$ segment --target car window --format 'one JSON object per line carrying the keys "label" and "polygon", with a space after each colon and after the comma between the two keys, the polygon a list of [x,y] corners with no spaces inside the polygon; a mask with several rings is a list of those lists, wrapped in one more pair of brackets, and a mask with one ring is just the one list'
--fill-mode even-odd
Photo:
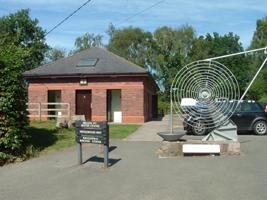
{"label": "car window", "polygon": [[239,105],[236,110],[235,108],[238,102],[231,102],[227,101],[229,102],[222,102],[218,103],[219,108],[221,108],[224,112],[229,113],[227,112],[232,112],[233,110],[237,111],[241,111],[241,107],[240,103]]}
{"label": "car window", "polygon": [[236,109],[236,111],[241,111],[241,105],[240,103]]}
{"label": "car window", "polygon": [[248,103],[242,103],[242,110],[245,111],[250,111],[251,109],[250,104]]}
{"label": "car window", "polygon": [[242,103],[242,107],[243,111],[254,111],[263,110],[259,107],[260,106],[254,103]]}
{"label": "car window", "polygon": [[260,104],[255,104],[257,103],[251,105],[254,105],[252,106],[252,110],[259,111],[257,110],[262,110],[262,107],[261,109]]}

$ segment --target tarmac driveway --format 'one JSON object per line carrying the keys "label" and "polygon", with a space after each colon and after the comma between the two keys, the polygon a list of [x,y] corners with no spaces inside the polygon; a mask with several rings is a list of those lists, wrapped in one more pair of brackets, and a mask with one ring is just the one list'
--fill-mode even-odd
{"label": "tarmac driveway", "polygon": [[[157,200],[180,199],[214,199],[218,200],[233,199],[246,199],[251,200],[262,199],[266,199],[267,193],[266,187],[267,183],[267,158],[266,154],[267,150],[267,136],[240,135],[239,140],[241,144],[242,156],[236,156],[180,157],[178,158],[159,158],[158,151],[161,147],[161,141],[111,141],[109,157],[110,165],[110,169],[103,169],[103,153],[100,145],[83,146],[83,166],[78,166],[77,148],[73,148],[68,150],[49,155],[42,156],[22,163],[6,165],[0,168],[0,200],[33,199],[54,199],[58,200],[63,199],[107,199],[112,200],[139,199]],[[198,139],[200,138],[192,135],[185,135],[184,139]]]}

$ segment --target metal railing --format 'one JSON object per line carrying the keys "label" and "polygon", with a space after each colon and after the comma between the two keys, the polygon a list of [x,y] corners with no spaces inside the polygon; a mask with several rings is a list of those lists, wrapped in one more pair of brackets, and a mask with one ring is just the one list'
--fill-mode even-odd
{"label": "metal railing", "polygon": [[[27,116],[29,117],[38,117],[39,119],[39,121],[41,121],[41,117],[68,117],[69,121],[70,119],[70,103],[26,103],[26,105],[38,105],[38,108],[31,108],[26,110],[29,111],[37,111],[38,113],[37,115],[33,115],[31,114]],[[42,111],[66,111],[69,113],[66,115],[46,114],[42,114]],[[42,108],[42,105],[62,105],[67,105],[68,108]]]}

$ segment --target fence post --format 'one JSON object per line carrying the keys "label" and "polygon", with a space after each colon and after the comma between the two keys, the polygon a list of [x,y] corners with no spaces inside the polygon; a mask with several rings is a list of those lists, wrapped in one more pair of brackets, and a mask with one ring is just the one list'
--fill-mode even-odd
{"label": "fence post", "polygon": [[39,117],[39,121],[41,121],[41,103],[38,103],[38,109]]}
{"label": "fence post", "polygon": [[70,103],[68,103],[68,120],[70,120]]}

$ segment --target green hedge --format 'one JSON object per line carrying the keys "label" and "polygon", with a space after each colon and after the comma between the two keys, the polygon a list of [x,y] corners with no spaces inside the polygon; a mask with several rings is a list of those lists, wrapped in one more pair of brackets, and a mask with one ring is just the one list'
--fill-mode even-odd
{"label": "green hedge", "polygon": [[170,103],[168,102],[163,102],[159,101],[158,104],[158,114],[163,114],[163,109],[166,109],[168,114],[170,113]]}

